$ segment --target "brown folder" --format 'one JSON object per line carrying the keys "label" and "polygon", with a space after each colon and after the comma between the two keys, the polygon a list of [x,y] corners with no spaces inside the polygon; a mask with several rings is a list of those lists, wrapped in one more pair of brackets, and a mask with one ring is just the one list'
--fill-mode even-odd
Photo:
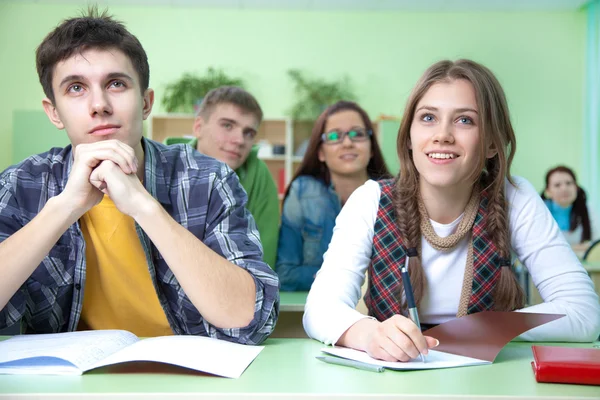
{"label": "brown folder", "polygon": [[546,314],[519,312],[483,311],[448,321],[425,331],[424,334],[438,339],[440,343],[434,350],[493,362],[503,347],[514,338],[536,327],[563,317],[563,314]]}

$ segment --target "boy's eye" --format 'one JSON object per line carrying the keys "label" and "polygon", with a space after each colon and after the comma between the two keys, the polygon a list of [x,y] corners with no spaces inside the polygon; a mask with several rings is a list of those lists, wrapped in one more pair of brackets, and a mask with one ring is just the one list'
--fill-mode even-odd
{"label": "boy's eye", "polygon": [[83,89],[81,85],[77,84],[72,84],[68,89],[69,92],[79,92]]}
{"label": "boy's eye", "polygon": [[125,83],[121,81],[113,81],[111,84],[111,86],[118,88],[125,87]]}
{"label": "boy's eye", "polygon": [[222,126],[227,129],[228,129],[228,130],[232,128],[234,126],[230,123],[223,123]]}
{"label": "boy's eye", "polygon": [[249,130],[244,132],[244,137],[249,138],[247,139],[252,139],[256,136],[257,132],[252,130]]}

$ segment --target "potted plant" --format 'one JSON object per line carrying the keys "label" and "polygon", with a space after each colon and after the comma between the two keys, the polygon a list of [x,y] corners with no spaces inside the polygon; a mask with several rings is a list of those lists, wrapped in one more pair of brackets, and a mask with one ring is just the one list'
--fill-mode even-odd
{"label": "potted plant", "polygon": [[288,70],[288,74],[294,83],[295,87],[295,101],[290,111],[290,116],[296,120],[316,120],[326,107],[340,100],[355,100],[355,96],[348,77],[344,77],[339,80],[330,82],[320,78],[310,78],[303,72],[296,69]]}
{"label": "potted plant", "polygon": [[165,91],[162,103],[167,112],[181,112],[188,113],[192,112],[197,105],[199,105],[205,95],[212,89],[222,86],[234,86],[243,87],[244,83],[242,79],[228,76],[220,69],[209,67],[205,75],[201,76],[191,73],[184,73],[182,77],[176,81],[167,85]]}

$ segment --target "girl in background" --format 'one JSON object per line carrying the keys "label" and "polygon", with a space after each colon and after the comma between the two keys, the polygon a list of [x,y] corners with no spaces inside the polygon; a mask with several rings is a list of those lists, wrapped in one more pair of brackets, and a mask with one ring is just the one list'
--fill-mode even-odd
{"label": "girl in background", "polygon": [[340,101],[326,109],[315,122],[304,158],[287,191],[284,199],[276,265],[281,284],[281,291],[308,291],[322,263],[324,254],[331,239],[336,217],[354,190],[370,179],[381,179],[390,177],[378,144],[373,132],[373,126],[366,112],[354,102]]}
{"label": "girl in background", "polygon": [[[424,325],[436,325],[457,317],[486,310],[518,311],[563,314],[567,316],[526,332],[520,339],[536,341],[594,341],[600,332],[600,306],[590,278],[561,234],[555,221],[530,183],[509,173],[516,143],[504,92],[492,72],[480,64],[467,60],[437,62],[427,70],[411,93],[404,112],[397,142],[401,171],[395,180],[369,181],[354,192],[337,218],[334,233],[322,266],[308,295],[303,322],[307,335],[324,342],[366,351],[371,357],[389,361],[407,361],[427,352],[439,342],[434,338],[425,336],[407,316],[400,271],[409,253],[409,272],[420,317]],[[524,295],[511,269],[511,250],[529,271],[544,302],[524,309]],[[369,285],[365,299],[370,317],[354,310],[368,269]]]}
{"label": "girl in background", "polygon": [[586,202],[586,194],[584,190],[578,186],[574,172],[570,168],[563,166],[557,166],[547,172],[545,180],[546,186],[542,196],[546,205],[557,222],[561,231],[575,252],[583,254],[589,246],[591,241],[600,238],[600,226],[596,223],[592,224],[593,219],[590,218],[590,214]]}

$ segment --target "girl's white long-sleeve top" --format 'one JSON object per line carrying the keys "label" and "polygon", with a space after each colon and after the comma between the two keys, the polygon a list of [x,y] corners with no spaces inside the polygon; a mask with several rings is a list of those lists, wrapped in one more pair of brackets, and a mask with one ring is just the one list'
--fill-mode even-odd
{"label": "girl's white long-sleeve top", "polygon": [[[563,314],[567,316],[531,330],[520,336],[521,340],[536,341],[562,341],[583,342],[596,340],[600,332],[600,305],[591,280],[559,229],[557,224],[533,186],[523,178],[513,177],[516,187],[506,181],[505,192],[509,206],[509,224],[512,250],[527,269],[544,302],[518,311],[527,312]],[[355,310],[371,258],[375,224],[381,192],[379,184],[374,181],[368,181],[351,195],[337,218],[332,240],[324,257],[324,262],[311,288],[306,302],[303,324],[308,335],[327,344],[335,344],[342,334],[359,320],[368,317]],[[426,278],[426,290],[419,309],[420,321],[429,324],[440,324],[456,317],[465,269],[468,245],[472,235],[468,235],[450,252],[436,251],[423,237],[421,258]],[[446,237],[455,231],[462,216],[450,224],[441,224],[431,221],[438,236]]]}

